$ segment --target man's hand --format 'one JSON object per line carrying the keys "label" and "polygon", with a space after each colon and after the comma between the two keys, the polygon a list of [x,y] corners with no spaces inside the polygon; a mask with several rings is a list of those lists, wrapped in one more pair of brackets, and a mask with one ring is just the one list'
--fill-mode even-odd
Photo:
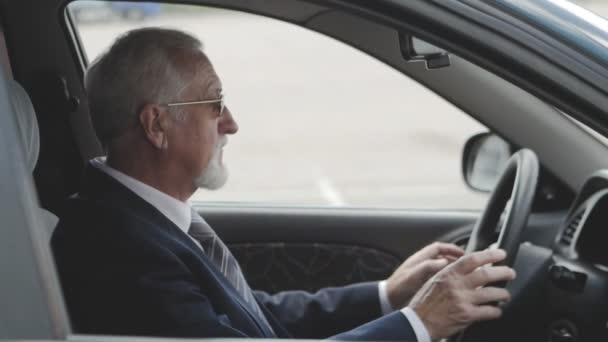
{"label": "man's hand", "polygon": [[451,244],[436,242],[422,249],[411,256],[388,278],[386,287],[388,298],[391,305],[394,309],[400,309],[406,306],[414,295],[422,286],[425,282],[450,263],[463,255],[464,251],[455,245]]}
{"label": "man's hand", "polygon": [[482,286],[501,281],[507,281],[515,278],[514,270],[505,266],[491,266],[491,264],[502,260],[507,256],[503,250],[493,249],[468,254],[440,271],[417,292],[409,305],[417,314],[426,327],[432,341],[450,336],[465,328],[473,322],[499,318],[502,313],[501,309],[491,303],[502,302],[510,299],[510,294],[504,288],[488,287]]}

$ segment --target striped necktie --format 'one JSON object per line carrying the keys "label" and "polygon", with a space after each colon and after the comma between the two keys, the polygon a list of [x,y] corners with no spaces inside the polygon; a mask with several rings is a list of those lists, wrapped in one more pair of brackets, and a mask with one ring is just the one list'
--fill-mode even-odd
{"label": "striped necktie", "polygon": [[191,209],[191,224],[189,228],[188,234],[197,240],[201,245],[204,251],[214,264],[235,288],[252,310],[269,330],[275,334],[256,301],[250,288],[246,281],[237,261],[229,250],[212,229],[194,209]]}

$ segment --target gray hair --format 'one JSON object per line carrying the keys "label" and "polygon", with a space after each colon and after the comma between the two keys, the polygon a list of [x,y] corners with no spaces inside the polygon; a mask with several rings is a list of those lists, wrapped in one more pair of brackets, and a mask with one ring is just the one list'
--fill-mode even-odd
{"label": "gray hair", "polygon": [[139,112],[146,103],[167,103],[175,100],[178,95],[196,76],[186,70],[187,66],[179,62],[180,55],[197,53],[204,57],[204,62],[209,63],[202,51],[202,43],[194,37],[181,31],[157,28],[144,28],[130,31],[119,37],[112,46],[92,63],[85,76],[85,83],[92,119],[97,135],[103,146],[107,147],[113,139],[122,135],[137,123]]}

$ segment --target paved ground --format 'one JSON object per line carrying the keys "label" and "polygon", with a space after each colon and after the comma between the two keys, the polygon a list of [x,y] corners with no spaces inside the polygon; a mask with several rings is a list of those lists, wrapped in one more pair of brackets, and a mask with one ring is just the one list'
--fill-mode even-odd
{"label": "paved ground", "polygon": [[[291,203],[329,205],[353,205],[419,208],[481,208],[485,197],[467,189],[462,180],[460,168],[461,149],[468,137],[484,130],[479,124],[426,89],[367,56],[333,40],[288,24],[254,16],[213,11],[194,15],[160,17],[140,24],[120,22],[82,24],[80,33],[91,60],[120,33],[137,26],[154,25],[176,27],[193,33],[201,38],[224,83],[230,106],[240,125],[240,132],[232,138],[224,151],[225,162],[230,166],[231,178],[225,189],[214,192],[197,192],[194,200]],[[608,3],[594,2],[593,9],[608,15]]]}

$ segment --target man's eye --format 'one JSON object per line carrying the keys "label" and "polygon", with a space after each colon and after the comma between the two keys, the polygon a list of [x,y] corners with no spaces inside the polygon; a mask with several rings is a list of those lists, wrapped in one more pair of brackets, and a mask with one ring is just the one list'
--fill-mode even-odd
{"label": "man's eye", "polygon": [[218,117],[222,115],[222,105],[221,103],[217,103],[215,106],[216,111],[218,115]]}

